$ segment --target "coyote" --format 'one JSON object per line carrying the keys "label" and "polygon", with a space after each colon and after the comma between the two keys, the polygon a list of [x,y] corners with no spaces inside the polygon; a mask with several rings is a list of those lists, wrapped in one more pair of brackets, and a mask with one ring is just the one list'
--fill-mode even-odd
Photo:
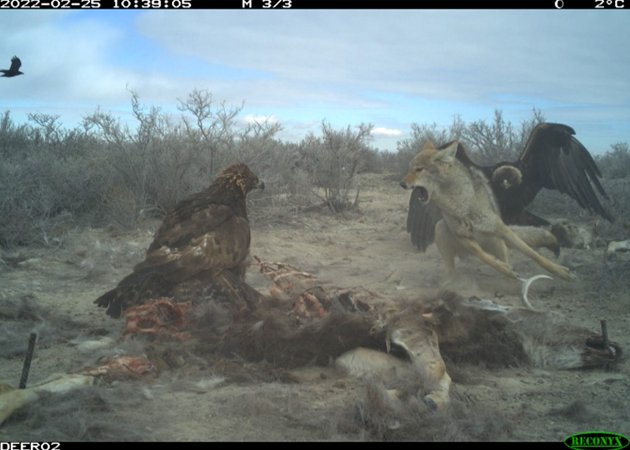
{"label": "coyote", "polygon": [[435,241],[450,273],[454,273],[454,257],[466,254],[472,254],[498,271],[512,278],[519,279],[508,262],[507,245],[530,257],[546,270],[566,280],[573,278],[568,269],[549,260],[532,249],[530,245],[547,245],[538,241],[546,233],[522,226],[518,232],[521,237],[503,222],[492,190],[484,174],[473,166],[467,167],[455,157],[459,143],[456,141],[439,151],[430,143],[411,160],[409,172],[400,183],[405,188],[420,188],[420,201],[426,204],[430,202],[438,209],[442,217],[435,226]]}

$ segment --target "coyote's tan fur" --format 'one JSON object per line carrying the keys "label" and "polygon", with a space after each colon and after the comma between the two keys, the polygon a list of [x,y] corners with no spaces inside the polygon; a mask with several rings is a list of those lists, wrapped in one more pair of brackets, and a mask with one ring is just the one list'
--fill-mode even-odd
{"label": "coyote's tan fur", "polygon": [[549,232],[521,227],[518,234],[505,224],[500,217],[494,195],[485,176],[473,167],[467,167],[456,158],[457,141],[443,150],[436,150],[430,143],[411,161],[409,173],[403,178],[401,185],[407,188],[419,187],[424,189],[424,202],[432,201],[440,210],[442,218],[435,226],[435,242],[449,270],[454,271],[454,257],[466,254],[472,254],[501,273],[514,278],[519,278],[508,262],[507,246],[515,249],[526,255],[550,272],[566,280],[573,278],[568,269],[551,261],[538,253],[531,246],[548,246],[545,240],[549,238]]}

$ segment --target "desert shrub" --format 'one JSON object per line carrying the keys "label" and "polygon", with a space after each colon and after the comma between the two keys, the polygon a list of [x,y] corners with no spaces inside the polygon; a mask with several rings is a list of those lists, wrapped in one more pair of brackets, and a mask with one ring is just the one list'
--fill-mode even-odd
{"label": "desert shrub", "polygon": [[242,110],[242,106],[234,108],[227,107],[224,103],[214,107],[211,94],[206,91],[194,90],[185,101],[180,100],[180,110],[191,115],[182,117],[186,133],[185,137],[197,155],[195,164],[202,175],[202,182],[195,185],[193,191],[202,189],[207,186],[220,170],[237,162],[245,162],[266,184],[265,190],[248,197],[248,202],[256,205],[250,209],[250,216],[255,220],[272,220],[288,211],[294,211],[310,202],[310,187],[306,178],[297,167],[298,155],[298,148],[296,144],[284,143],[277,139],[276,135],[282,128],[280,123],[272,120],[254,120],[244,124],[238,122],[238,116]]}
{"label": "desert shrub", "polygon": [[265,152],[257,152],[259,157],[250,157],[250,166],[266,184],[265,190],[248,196],[248,201],[251,206],[249,210],[250,217],[257,221],[262,221],[269,223],[284,220],[287,215],[294,216],[302,210],[317,203],[318,199],[314,194],[307,173],[299,165],[299,159],[298,144],[286,143],[274,140],[270,142]]}
{"label": "desert shrub", "polygon": [[501,110],[495,110],[493,120],[490,124],[485,121],[475,121],[462,129],[462,139],[472,151],[475,157],[475,161],[481,164],[495,164],[501,161],[516,161],[524,148],[531,133],[535,126],[544,121],[544,115],[538,110],[534,109],[531,118],[522,122],[518,128],[509,121],[505,121]]}
{"label": "desert shrub", "polygon": [[603,186],[610,198],[610,204],[614,215],[620,218],[630,220],[630,176],[624,178],[604,179],[601,181]]}
{"label": "desert shrub", "polygon": [[[250,213],[254,220],[273,221],[318,204],[337,212],[355,208],[360,197],[355,175],[362,172],[391,172],[396,178],[407,172],[409,162],[428,140],[440,145],[454,139],[462,140],[476,162],[485,163],[516,158],[533,127],[544,118],[535,109],[532,118],[516,126],[504,120],[500,111],[496,111],[492,122],[478,121],[467,124],[457,115],[448,127],[441,128],[434,124],[412,124],[410,137],[399,142],[396,153],[381,152],[369,146],[372,125],[334,129],[326,121],[322,122],[320,135],[310,134],[299,143],[283,142],[276,137],[282,126],[274,120],[243,122],[239,117],[243,107],[217,103],[207,90],[194,90],[179,103],[180,116],[165,113],[159,107],[142,105],[137,93],[131,92],[131,123],[127,124],[112,114],[98,110],[86,116],[79,127],[66,129],[58,116],[38,113],[29,114],[27,123],[16,125],[8,111],[0,116],[0,246],[39,244],[61,245],[65,231],[72,227],[114,224],[124,228],[136,227],[141,218],[148,215],[160,217],[183,198],[208,186],[221,169],[236,162],[245,162],[266,182],[266,190],[251,196],[248,201],[253,204]],[[611,196],[611,205],[618,217],[629,217],[627,176],[630,171],[630,157],[627,143],[618,143],[607,153],[597,159],[605,178],[605,186]],[[574,202],[555,198],[559,194],[542,192],[534,207],[555,216],[588,217]],[[618,234],[611,227],[609,235]]]}
{"label": "desert shrub", "polygon": [[630,177],[630,148],[627,142],[621,142],[611,145],[611,150],[595,158],[603,176],[608,179],[618,179]]}
{"label": "desert shrub", "polygon": [[228,165],[241,161],[246,163],[264,179],[270,168],[286,170],[287,160],[280,152],[281,145],[274,136],[282,128],[275,122],[253,123],[242,127],[236,120],[243,107],[229,108],[225,104],[215,105],[210,92],[194,90],[186,100],[179,100],[179,108],[185,115],[178,119],[165,114],[157,107],[146,108],[141,104],[137,95],[132,92],[132,114],[138,125],[134,130],[109,114],[98,111],[85,118],[85,126],[93,130],[94,135],[106,143],[106,163],[110,168],[113,175],[105,193],[106,204],[121,225],[132,226],[143,216],[149,214],[162,215],[172,209],[176,203],[191,193],[205,189],[220,171]]}
{"label": "desert shrub", "polygon": [[157,211],[161,212],[169,210],[183,197],[189,193],[190,187],[193,183],[195,156],[194,149],[184,137],[183,127],[175,123],[157,107],[151,107],[147,112],[141,104],[137,95],[132,92],[132,110],[137,126],[134,130],[111,115],[99,110],[84,118],[84,126],[91,131],[91,135],[105,143],[103,162],[112,176],[104,192],[104,198],[111,211],[117,209],[124,215],[124,205],[134,209],[126,214],[132,218],[131,224],[147,213]]}
{"label": "desert shrub", "polygon": [[363,157],[363,163],[359,173],[379,173],[383,172],[384,168],[383,153],[377,149],[371,148],[366,148]]}
{"label": "desert shrub", "polygon": [[31,129],[26,123],[19,126],[15,125],[11,117],[10,111],[5,111],[0,118],[0,156],[3,161],[10,159],[13,160],[18,159],[20,154],[24,152],[32,146]]}
{"label": "desert shrub", "polygon": [[300,165],[305,171],[315,189],[315,194],[321,198],[326,206],[333,212],[338,212],[355,208],[358,204],[359,192],[356,183],[355,177],[364,166],[369,149],[367,145],[373,125],[360,124],[354,132],[349,125],[346,129],[335,130],[325,121],[321,124],[322,137],[317,137],[312,134],[308,135],[300,144],[300,150],[301,158]]}
{"label": "desert shrub", "polygon": [[31,122],[36,124],[17,127],[11,123],[10,116],[6,113],[3,120],[3,130],[0,134],[0,148],[3,154],[0,164],[0,246],[23,245],[31,243],[58,245],[63,234],[69,227],[99,221],[98,210],[104,178],[99,161],[99,154],[92,141],[81,129],[64,130],[57,117],[44,115],[30,115]]}
{"label": "desert shrub", "polygon": [[0,119],[0,246],[49,243],[68,227],[86,224],[95,225],[116,224],[125,228],[135,227],[140,219],[147,215],[161,216],[188,194],[206,188],[222,168],[239,161],[245,162],[267,182],[268,190],[255,199],[268,205],[282,203],[286,200],[302,201],[306,190],[307,178],[296,171],[297,146],[284,144],[274,137],[281,127],[277,122],[256,122],[243,125],[237,117],[243,107],[230,108],[223,104],[217,105],[209,92],[194,90],[185,101],[180,101],[181,118],[166,114],[158,108],[144,106],[136,93],[131,92],[132,123],[128,124],[111,114],[98,109],[84,118],[80,128],[67,130],[56,116],[36,113],[29,115],[29,124],[15,125],[8,111]]}

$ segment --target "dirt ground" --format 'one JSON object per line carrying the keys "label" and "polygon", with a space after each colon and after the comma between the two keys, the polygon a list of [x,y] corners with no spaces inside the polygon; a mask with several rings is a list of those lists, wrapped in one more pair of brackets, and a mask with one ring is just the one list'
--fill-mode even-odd
{"label": "dirt ground", "polygon": [[[267,364],[246,362],[235,356],[231,361],[204,361],[162,371],[158,376],[91,387],[64,397],[51,397],[24,409],[0,426],[0,441],[69,440],[217,441],[464,440],[563,441],[569,434],[600,429],[630,436],[630,364],[625,360],[612,369],[557,371],[526,367],[486,368],[483,364],[447,365],[453,381],[451,406],[446,411],[432,412],[420,401],[412,401],[397,410],[385,406],[382,382],[353,379],[331,366],[308,366],[280,374]],[[0,267],[0,382],[17,386],[29,331],[40,333],[28,384],[36,383],[56,373],[68,373],[96,365],[103,353],[143,351],[137,343],[119,340],[122,322],[108,317],[92,300],[116,285],[142,257],[159,222],[146,223],[146,229],[123,233],[107,229],[71,230],[56,249],[23,248],[2,256],[5,262]],[[286,262],[316,275],[324,286],[350,287],[361,286],[397,301],[414,301],[424,292],[440,287],[445,279],[442,263],[434,244],[423,255],[412,247],[405,226],[408,196],[391,177],[370,174],[361,177],[360,211],[339,216],[318,212],[284,215],[265,225],[253,220],[251,253],[265,260]],[[607,319],[610,339],[619,343],[627,353],[630,349],[630,306],[628,265],[605,262],[603,248],[562,250],[559,261],[575,270],[576,281],[542,281],[533,286],[529,297],[535,307],[560,312],[571,322],[598,332],[600,319]],[[519,285],[472,259],[458,263],[458,280],[445,286],[464,296],[487,298],[506,305],[519,305]],[[543,272],[534,263],[511,251],[511,261],[518,272],[529,276]],[[266,293],[270,283],[252,267],[247,282]],[[108,349],[96,349],[88,343],[110,337],[114,343]]]}

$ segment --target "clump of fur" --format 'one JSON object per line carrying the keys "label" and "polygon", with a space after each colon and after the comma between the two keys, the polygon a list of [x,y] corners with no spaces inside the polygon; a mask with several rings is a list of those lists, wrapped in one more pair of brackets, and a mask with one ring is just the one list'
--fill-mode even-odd
{"label": "clump of fur", "polygon": [[312,364],[326,365],[333,359],[347,351],[361,346],[384,349],[384,333],[373,333],[373,319],[365,315],[342,312],[331,314],[321,320],[299,325],[282,310],[261,308],[254,316],[249,316],[245,319],[238,319],[212,344],[208,345],[208,340],[204,338],[200,339],[206,350],[212,350],[224,355],[236,355],[248,361],[266,361],[279,367],[292,368]]}

